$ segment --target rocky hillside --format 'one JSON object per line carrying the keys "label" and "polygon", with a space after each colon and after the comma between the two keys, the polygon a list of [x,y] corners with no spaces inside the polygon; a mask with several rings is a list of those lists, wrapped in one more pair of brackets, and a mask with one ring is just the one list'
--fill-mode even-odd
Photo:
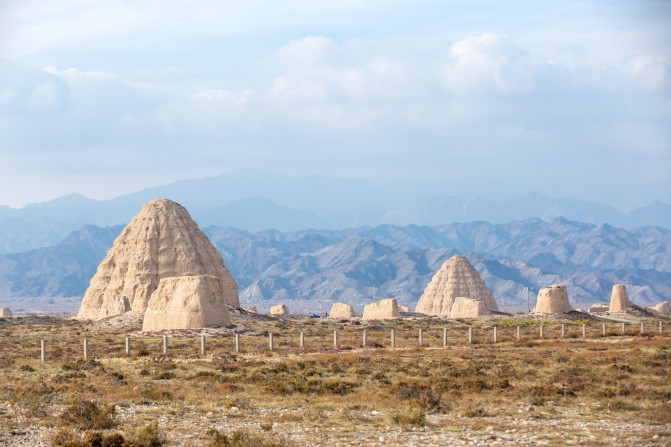
{"label": "rocky hillside", "polygon": [[[433,275],[444,261],[455,254],[462,253],[472,262],[492,291],[500,305],[527,304],[526,287],[538,289],[557,282],[567,284],[572,302],[608,301],[612,284],[625,283],[634,302],[644,305],[671,298],[671,231],[657,227],[644,227],[630,231],[606,225],[592,225],[558,218],[549,222],[533,219],[503,224],[476,222],[431,227],[382,225],[335,231],[305,230],[292,232],[264,231],[252,233],[229,227],[206,227],[205,231],[220,252],[239,285],[242,305],[257,305],[265,309],[273,303],[289,300],[300,308],[326,311],[333,301],[348,301],[360,312],[364,303],[381,298],[394,297],[404,304],[414,304]],[[83,295],[90,279],[121,227],[103,228],[87,226],[69,236],[57,246],[22,253],[0,256],[0,297],[43,296],[49,297]]]}

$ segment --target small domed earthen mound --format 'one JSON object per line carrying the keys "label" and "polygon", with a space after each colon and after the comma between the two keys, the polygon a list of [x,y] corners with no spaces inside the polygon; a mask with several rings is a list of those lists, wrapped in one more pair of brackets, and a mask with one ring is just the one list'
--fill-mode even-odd
{"label": "small domed earthen mound", "polygon": [[220,254],[182,206],[166,198],[148,202],[119,235],[92,279],[83,299],[77,318],[97,320],[131,311],[144,312],[153,293],[157,288],[161,279],[171,277],[208,275],[218,279],[223,303],[239,308],[238,289]]}
{"label": "small domed earthen mound", "polygon": [[362,320],[381,320],[399,318],[400,316],[396,299],[382,299],[369,304],[365,306],[362,318]]}
{"label": "small domed earthen mound", "polygon": [[457,297],[455,300],[451,310],[450,317],[452,319],[473,318],[477,318],[488,313],[486,308],[484,302],[466,297]]}
{"label": "small domed earthen mound", "polygon": [[632,306],[632,303],[629,301],[626,286],[621,284],[613,286],[610,305],[609,310],[611,312],[621,312],[625,311]]}
{"label": "small domed earthen mound", "polygon": [[272,306],[270,310],[270,314],[273,315],[288,315],[289,313],[287,306],[283,304],[277,304],[279,305]]}
{"label": "small domed earthen mound", "polygon": [[457,255],[447,260],[433,277],[423,293],[416,307],[415,312],[431,315],[441,316],[449,316],[455,299],[459,297],[467,297],[478,300],[483,301],[487,310],[498,311],[498,307],[494,298],[487,286],[475,269],[466,258]]}
{"label": "small domed earthen mound", "polygon": [[231,324],[230,317],[224,301],[224,296],[219,279],[212,276],[202,275],[198,276],[186,276],[162,278],[157,288],[152,294],[146,309],[143,324],[143,331],[170,329],[192,329],[210,326],[227,326]]}
{"label": "small domed earthen mound", "polygon": [[659,315],[667,316],[671,316],[671,303],[668,302],[670,301],[662,301],[656,305],[651,308],[652,309]]}
{"label": "small domed earthen mound", "polygon": [[244,308],[244,310],[250,313],[257,313],[257,307],[255,306],[249,306],[251,307]]}
{"label": "small domed earthen mound", "polygon": [[545,313],[549,314],[564,313],[575,311],[569,303],[566,285],[551,285],[551,286],[541,289],[538,294],[537,303],[536,308],[531,312],[536,314]]}
{"label": "small domed earthen mound", "polygon": [[9,317],[13,316],[12,312],[11,312],[10,308],[2,307],[0,309],[0,317]]}
{"label": "small domed earthen mound", "polygon": [[338,319],[347,319],[355,317],[355,313],[352,306],[350,304],[342,303],[333,303],[332,307],[328,315],[329,318]]}
{"label": "small domed earthen mound", "polygon": [[602,303],[596,303],[589,307],[587,312],[591,314],[600,314],[605,313],[609,311],[609,305]]}

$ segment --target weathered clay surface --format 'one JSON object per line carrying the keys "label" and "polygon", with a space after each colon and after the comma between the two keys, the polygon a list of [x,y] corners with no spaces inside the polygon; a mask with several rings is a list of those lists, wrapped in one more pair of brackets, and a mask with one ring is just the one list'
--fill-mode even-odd
{"label": "weathered clay surface", "polygon": [[423,313],[428,315],[449,316],[455,299],[460,296],[483,301],[487,310],[498,311],[498,306],[492,294],[478,273],[466,258],[457,255],[447,260],[433,277],[421,297],[416,307],[415,312]]}
{"label": "weathered clay surface", "polygon": [[488,313],[488,312],[483,301],[465,297],[457,297],[455,300],[451,310],[450,318],[454,319],[465,318],[477,318]]}
{"label": "weathered clay surface", "polygon": [[662,301],[656,305],[651,308],[655,311],[658,315],[671,316],[671,303],[668,301]]}
{"label": "weathered clay surface", "polygon": [[407,306],[402,305],[398,305],[399,311],[400,312],[410,312],[410,308]]}
{"label": "weathered clay surface", "polygon": [[588,308],[588,313],[592,314],[599,313],[604,313],[609,311],[609,305],[602,303],[596,303],[594,304]]}
{"label": "weathered clay surface", "polygon": [[288,315],[289,313],[287,306],[283,304],[277,304],[279,305],[272,306],[270,309],[270,314],[273,315]]}
{"label": "weathered clay surface", "polygon": [[0,310],[0,317],[10,317],[13,315],[10,309],[5,307],[1,307]]}
{"label": "weathered clay surface", "polygon": [[239,308],[238,288],[235,281],[226,267],[220,254],[182,206],[167,199],[159,199],[147,203],[125,228],[116,240],[92,279],[83,299],[77,318],[98,320],[128,311],[144,312],[152,294],[158,286],[161,279],[171,277],[208,275],[218,278],[225,303]]}
{"label": "weathered clay surface", "polygon": [[328,314],[329,318],[339,319],[344,318],[346,319],[355,317],[355,313],[352,306],[350,304],[342,303],[333,303],[330,311]]}
{"label": "weathered clay surface", "polygon": [[365,306],[362,318],[364,320],[380,320],[398,318],[400,315],[396,299],[382,299],[369,304]]}
{"label": "weathered clay surface", "polygon": [[551,286],[544,288],[539,291],[536,306],[532,313],[549,313],[547,314],[564,313],[575,310],[569,303],[566,285],[551,285]]}
{"label": "weathered clay surface", "polygon": [[219,278],[212,276],[200,275],[194,276],[167,277],[161,279],[158,286],[151,296],[146,309],[143,324],[143,331],[170,329],[183,329],[202,328],[210,326],[227,326],[232,323],[224,299],[224,295]]}
{"label": "weathered clay surface", "polygon": [[255,306],[251,306],[243,309],[246,311],[252,313],[257,313],[257,307]]}
{"label": "weathered clay surface", "polygon": [[621,284],[618,284],[613,286],[609,311],[612,312],[620,312],[625,311],[632,306],[631,302],[629,301],[626,286]]}

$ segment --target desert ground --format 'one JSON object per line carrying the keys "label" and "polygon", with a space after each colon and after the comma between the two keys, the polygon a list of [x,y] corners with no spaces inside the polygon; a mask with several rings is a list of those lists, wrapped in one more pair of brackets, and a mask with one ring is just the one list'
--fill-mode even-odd
{"label": "desert ground", "polygon": [[[406,318],[381,322],[333,321],[303,317],[272,318],[241,313],[232,316],[235,327],[140,333],[141,318],[126,317],[97,322],[82,322],[55,316],[0,318],[0,445],[133,446],[183,445],[187,446],[526,445],[658,446],[671,444],[671,319],[638,319],[624,326],[614,320],[545,321],[541,340],[539,319],[524,315],[486,319],[480,322],[448,321],[437,318]],[[88,360],[83,359],[83,339],[88,339]],[[239,335],[241,352],[235,352],[235,333]],[[41,359],[41,340],[45,341],[46,362]],[[201,353],[202,335],[206,335],[206,354]],[[168,336],[168,351],[163,353],[164,335]],[[126,355],[126,337],[130,337],[130,356]],[[468,343],[468,326],[472,328],[473,343]],[[269,345],[269,333],[273,334],[273,351]],[[393,328],[396,347],[390,344]],[[301,331],[306,344],[299,346]],[[444,348],[444,328],[449,341]],[[364,329],[368,345],[362,346]],[[493,337],[494,325],[497,329],[497,343]],[[334,347],[334,330],[339,340]]]}

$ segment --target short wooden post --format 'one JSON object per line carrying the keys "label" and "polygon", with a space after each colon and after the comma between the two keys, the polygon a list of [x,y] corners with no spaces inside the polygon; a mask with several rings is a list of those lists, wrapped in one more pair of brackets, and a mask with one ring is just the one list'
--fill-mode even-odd
{"label": "short wooden post", "polygon": [[206,355],[206,335],[202,334],[204,335],[201,335],[201,355]]}
{"label": "short wooden post", "polygon": [[468,343],[471,344],[473,343],[473,330],[472,326],[469,326],[468,331]]}
{"label": "short wooden post", "polygon": [[561,338],[565,338],[565,324],[561,324]]}
{"label": "short wooden post", "polygon": [[586,338],[586,324],[583,323],[582,326],[582,334],[583,338]]}
{"label": "short wooden post", "polygon": [[493,337],[494,343],[497,343],[498,341],[498,333],[497,328],[499,328],[495,325],[493,328]]}
{"label": "short wooden post", "polygon": [[423,344],[423,330],[421,327],[419,330],[419,346],[422,346]]}
{"label": "short wooden post", "polygon": [[448,329],[446,326],[443,331],[443,347],[446,348],[448,347]]}
{"label": "short wooden post", "polygon": [[84,359],[87,360],[88,360],[89,355],[88,354],[88,339],[86,338],[85,337],[83,342],[84,354]]}
{"label": "short wooden post", "polygon": [[269,348],[271,351],[274,350],[274,345],[273,334],[271,333],[269,333]]}
{"label": "short wooden post", "polygon": [[603,336],[606,336],[606,323],[604,323],[606,322],[602,323],[602,332]]}
{"label": "short wooden post", "polygon": [[520,340],[521,338],[521,329],[520,325],[517,325],[517,330],[516,332],[517,340]]}
{"label": "short wooden post", "polygon": [[126,356],[129,357],[130,357],[131,353],[131,348],[130,337],[126,337],[125,344],[125,348]]}
{"label": "short wooden post", "polygon": [[46,342],[45,340],[41,340],[41,360],[42,362],[46,362]]}
{"label": "short wooden post", "polygon": [[543,339],[544,337],[544,326],[541,322],[540,327],[540,339]]}
{"label": "short wooden post", "polygon": [[645,332],[644,329],[644,322],[641,322],[640,325],[640,332],[641,334]]}
{"label": "short wooden post", "polygon": [[624,335],[625,331],[625,323],[621,323],[621,331]]}
{"label": "short wooden post", "polygon": [[663,332],[663,325],[661,319],[659,322],[659,334],[662,334]]}
{"label": "short wooden post", "polygon": [[236,353],[240,353],[241,348],[240,339],[240,334],[236,333],[235,336],[235,351]]}
{"label": "short wooden post", "polygon": [[169,336],[165,335],[163,337],[163,354],[167,354],[168,352],[168,337]]}
{"label": "short wooden post", "polygon": [[367,331],[365,328],[363,331],[363,346],[366,346],[367,344]]}
{"label": "short wooden post", "polygon": [[394,348],[396,347],[395,330],[393,329],[391,329],[391,347]]}
{"label": "short wooden post", "polygon": [[300,332],[299,341],[299,345],[302,350],[305,346],[305,339],[304,332]]}
{"label": "short wooden post", "polygon": [[337,330],[334,330],[333,335],[333,340],[334,348],[336,348],[337,350],[338,344],[338,334]]}

